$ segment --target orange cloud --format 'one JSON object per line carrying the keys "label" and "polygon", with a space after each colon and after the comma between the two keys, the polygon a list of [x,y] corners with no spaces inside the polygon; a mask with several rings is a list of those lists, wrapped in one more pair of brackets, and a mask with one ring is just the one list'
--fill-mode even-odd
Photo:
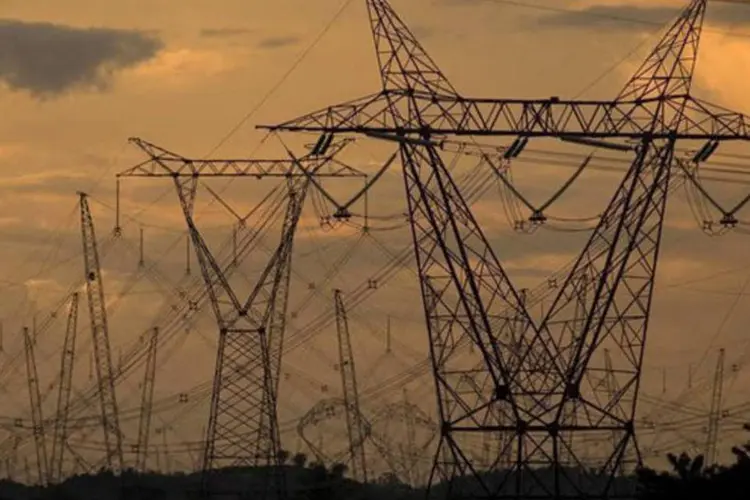
{"label": "orange cloud", "polygon": [[139,80],[157,83],[161,85],[176,86],[186,86],[198,80],[212,77],[226,73],[235,67],[229,56],[224,52],[186,48],[179,48],[162,52],[155,58],[133,69],[130,73]]}
{"label": "orange cloud", "polygon": [[750,113],[750,95],[747,91],[747,83],[750,78],[750,40],[712,31],[703,33],[701,43],[701,51],[697,64],[696,78],[697,83],[716,95],[721,102],[717,103],[725,105],[739,111]]}

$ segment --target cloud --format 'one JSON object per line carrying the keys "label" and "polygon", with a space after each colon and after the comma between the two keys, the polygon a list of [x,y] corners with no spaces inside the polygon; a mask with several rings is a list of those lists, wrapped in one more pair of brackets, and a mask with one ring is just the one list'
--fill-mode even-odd
{"label": "cloud", "polygon": [[[583,5],[574,9],[552,8],[543,7],[548,13],[536,18],[535,22],[539,25],[556,27],[577,28],[629,30],[645,28],[649,25],[662,26],[674,19],[684,7],[684,3],[671,2],[665,5],[658,2],[652,2],[636,4],[606,3],[599,2],[592,5]],[[735,0],[731,2],[712,3],[707,12],[707,21],[725,28],[729,26],[736,26],[750,22],[750,2],[746,0]]]}
{"label": "cloud", "polygon": [[672,7],[660,6],[612,5],[592,5],[579,10],[569,10],[559,9],[554,12],[539,17],[536,22],[541,25],[548,26],[574,28],[610,29],[631,29],[649,24],[662,25],[674,17],[678,10]]}
{"label": "cloud", "polygon": [[260,41],[257,45],[259,48],[266,49],[275,49],[291,45],[297,44],[300,40],[297,36],[288,36],[286,37],[272,37],[266,38]]}
{"label": "cloud", "polygon": [[742,39],[717,33],[706,33],[702,39],[702,51],[698,60],[698,65],[696,76],[701,85],[707,90],[717,96],[721,104],[729,105],[733,109],[746,113],[750,112],[750,99],[747,92],[747,82],[750,77],[750,40],[743,38]]}
{"label": "cloud", "polygon": [[200,31],[200,36],[206,38],[224,38],[240,36],[253,33],[254,30],[247,28],[236,28],[224,27],[222,28],[205,28]]}
{"label": "cloud", "polygon": [[5,192],[11,192],[15,194],[23,193],[33,195],[40,197],[59,196],[72,198],[83,186],[90,183],[90,177],[82,173],[70,172],[49,172],[51,173],[25,175],[0,178],[0,193]]}
{"label": "cloud", "polygon": [[415,37],[419,40],[427,39],[439,33],[437,30],[429,26],[425,25],[418,24],[410,26],[410,30]]}
{"label": "cloud", "polygon": [[204,80],[208,77],[220,75],[234,68],[236,64],[227,52],[185,48],[166,50],[146,63],[139,66],[131,73],[138,77],[144,77],[156,83],[161,87],[165,85],[183,87],[195,82]]}
{"label": "cloud", "polygon": [[98,28],[83,29],[43,22],[28,22],[6,19],[0,21],[0,78],[11,90],[24,90],[39,98],[49,98],[77,88],[107,89],[113,74],[119,70],[136,65],[151,58],[161,49],[162,45],[158,39],[140,32]]}

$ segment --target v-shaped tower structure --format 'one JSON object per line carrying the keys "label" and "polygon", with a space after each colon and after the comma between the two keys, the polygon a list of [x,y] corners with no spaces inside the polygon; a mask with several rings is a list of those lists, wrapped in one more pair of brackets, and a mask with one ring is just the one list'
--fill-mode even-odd
{"label": "v-shaped tower structure", "polygon": [[[683,160],[674,156],[679,140],[707,140],[704,151],[713,150],[721,141],[750,139],[750,118],[691,96],[691,85],[707,0],[692,0],[618,95],[612,100],[517,99],[469,98],[458,93],[386,0],[366,0],[383,84],[379,92],[266,128],[281,131],[315,131],[327,134],[355,133],[398,140],[430,345],[440,421],[440,441],[431,476],[430,490],[441,498],[612,498],[631,495],[618,475],[640,461],[635,434],[634,419],[668,190],[674,168]],[[634,143],[632,163],[566,279],[556,285],[554,302],[542,317],[534,317],[508,276],[449,173],[435,141],[446,136],[481,136],[550,137],[588,141],[619,141],[618,149]],[[480,471],[471,446],[476,435],[503,435],[501,456],[512,456],[511,464]],[[475,345],[476,359],[469,359],[456,347],[468,340]],[[615,377],[616,391],[602,391],[604,377]],[[707,155],[698,155],[691,161],[702,161]]]}

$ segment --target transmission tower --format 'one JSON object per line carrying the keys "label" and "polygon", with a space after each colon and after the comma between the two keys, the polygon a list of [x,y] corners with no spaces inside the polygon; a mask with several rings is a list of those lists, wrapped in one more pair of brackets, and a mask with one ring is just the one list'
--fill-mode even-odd
{"label": "transmission tower", "polygon": [[[319,462],[331,464],[342,463],[351,458],[351,447],[357,449],[365,445],[365,440],[370,437],[371,429],[368,422],[363,416],[358,417],[364,424],[364,433],[361,437],[361,441],[356,440],[358,435],[353,436],[356,441],[352,442],[349,435],[339,436],[341,429],[348,429],[346,422],[347,414],[354,412],[354,408],[347,408],[344,399],[339,397],[321,399],[313,405],[298,421],[297,430],[298,435]],[[340,441],[345,441],[346,445],[341,450]]]}
{"label": "transmission tower", "polygon": [[[219,481],[212,482],[212,472],[223,466],[262,466],[275,477],[264,476],[261,491],[255,493],[259,497],[285,497],[284,479],[281,473],[279,432],[276,411],[280,360],[282,350],[293,242],[293,238],[310,182],[316,177],[364,177],[360,172],[330,160],[350,141],[333,142],[333,136],[327,135],[321,139],[310,154],[299,159],[275,160],[218,159],[198,160],[186,158],[139,139],[131,139],[150,159],[117,177],[169,177],[174,181],[193,246],[219,328],[219,343],[204,457],[202,489],[205,494],[215,490]],[[192,216],[199,177],[275,177],[287,179],[288,203],[282,227],[281,240],[250,294],[244,299],[233,289],[197,227]]]}
{"label": "transmission tower", "polygon": [[119,474],[124,464],[121,433],[119,423],[119,413],[115,390],[114,371],[112,360],[104,290],[102,280],[98,249],[93,220],[86,193],[79,192],[80,200],[80,208],[86,289],[89,308],[89,315],[93,340],[94,361],[102,416],[102,424],[106,454],[106,464],[113,473]]}
{"label": "transmission tower", "polygon": [[138,440],[136,447],[136,457],[135,466],[137,471],[146,472],[146,467],[148,456],[148,451],[155,384],[157,351],[159,330],[157,326],[152,332],[148,339],[148,346],[146,363],[142,388],[141,408],[139,421]]}
{"label": "transmission tower", "polygon": [[48,458],[46,450],[46,445],[42,407],[37,368],[35,354],[34,343],[28,328],[24,327],[23,332],[29,393],[31,409],[34,441],[37,461],[38,480],[40,485],[45,486],[48,476]]}
{"label": "transmission tower", "polygon": [[[606,393],[606,401],[616,401],[618,395],[620,390],[614,370],[610,353],[608,349],[603,350],[604,356],[604,375],[603,382]],[[617,430],[612,430],[611,441],[613,447],[616,447],[621,438]],[[626,418],[624,414],[617,417]],[[619,408],[615,408],[617,411]]]}
{"label": "transmission tower", "polygon": [[70,299],[69,310],[61,358],[60,379],[57,402],[49,478],[51,483],[56,483],[62,480],[62,471],[64,455],[64,450],[67,445],[67,435],[73,372],[74,368],[77,327],[79,297],[78,293],[73,293]]}
{"label": "transmission tower", "polygon": [[725,351],[722,347],[719,351],[714,377],[710,410],[709,417],[709,422],[704,456],[706,465],[710,466],[716,463],[717,444],[722,410],[723,385],[724,379],[724,365]]}
{"label": "transmission tower", "polygon": [[372,443],[385,460],[392,472],[402,481],[414,487],[420,487],[424,479],[421,460],[428,452],[429,448],[435,440],[437,427],[432,419],[418,406],[410,402],[404,389],[404,396],[402,401],[386,405],[379,410],[373,417],[371,435]]}
{"label": "transmission tower", "polygon": [[364,448],[363,444],[367,433],[365,429],[366,425],[361,417],[355,364],[350,335],[346,310],[344,304],[341,291],[337,289],[334,293],[334,297],[339,354],[339,368],[341,375],[347,430],[349,441],[349,454],[352,476],[356,481],[367,482],[367,472]]}
{"label": "transmission tower", "polygon": [[[367,0],[383,88],[379,93],[322,110],[264,129],[326,133],[356,133],[399,142],[412,231],[429,335],[441,425],[441,436],[430,482],[441,487],[448,498],[562,498],[631,496],[632,491],[620,491],[616,476],[630,456],[639,461],[633,424],[667,195],[672,170],[705,161],[723,140],[750,140],[750,118],[692,97],[690,89],[707,0],[692,0],[615,100],[594,100],[469,98],[458,94],[386,0]],[[552,307],[536,319],[524,305],[449,174],[438,149],[441,136],[515,136],[509,151],[520,151],[530,137],[551,137],[635,154],[633,162],[567,278],[557,285]],[[463,443],[469,434],[499,432],[513,435],[515,459],[510,471],[499,478],[480,474]],[[615,430],[623,437],[609,450],[595,477],[562,467],[560,457],[569,456],[581,467],[586,452],[581,439],[568,439],[570,431],[577,436],[600,436],[603,444]],[[620,391],[615,400],[599,403],[593,395],[592,371],[602,372],[602,349],[609,345]],[[674,156],[676,142],[684,140],[709,141],[689,162]],[[468,337],[476,346],[480,363],[467,363],[453,347]],[[512,349],[513,324],[519,313],[527,319],[520,354]],[[577,319],[576,308],[586,276],[585,321]],[[746,201],[723,214],[722,224],[737,224],[734,214]],[[546,221],[542,211],[531,215],[535,224]]]}

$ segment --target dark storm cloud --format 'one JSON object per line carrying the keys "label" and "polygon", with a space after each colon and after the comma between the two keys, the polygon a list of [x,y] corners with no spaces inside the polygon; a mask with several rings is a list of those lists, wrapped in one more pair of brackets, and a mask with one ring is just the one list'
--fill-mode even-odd
{"label": "dark storm cloud", "polygon": [[24,90],[39,98],[50,97],[78,88],[106,89],[114,73],[118,70],[132,66],[153,57],[162,47],[161,41],[154,37],[140,32],[98,28],[81,29],[57,24],[0,19],[0,80],[13,90]]}
{"label": "dark storm cloud", "polygon": [[254,32],[254,30],[245,28],[233,28],[226,27],[222,28],[208,28],[200,30],[200,36],[207,38],[228,38],[238,36],[246,35]]}
{"label": "dark storm cloud", "polygon": [[[676,18],[681,10],[679,7],[623,5],[595,5],[579,10],[572,10],[557,8],[545,8],[546,13],[537,18],[536,23],[545,26],[577,28],[612,29],[625,30],[642,28],[649,25],[660,26]],[[750,23],[750,3],[744,0],[731,3],[714,3],[710,5],[707,14],[707,21],[722,25],[722,28]]]}
{"label": "dark storm cloud", "polygon": [[260,41],[257,45],[259,48],[266,49],[275,49],[296,44],[301,40],[297,37],[293,36],[288,36],[286,37],[272,37],[266,38]]}

